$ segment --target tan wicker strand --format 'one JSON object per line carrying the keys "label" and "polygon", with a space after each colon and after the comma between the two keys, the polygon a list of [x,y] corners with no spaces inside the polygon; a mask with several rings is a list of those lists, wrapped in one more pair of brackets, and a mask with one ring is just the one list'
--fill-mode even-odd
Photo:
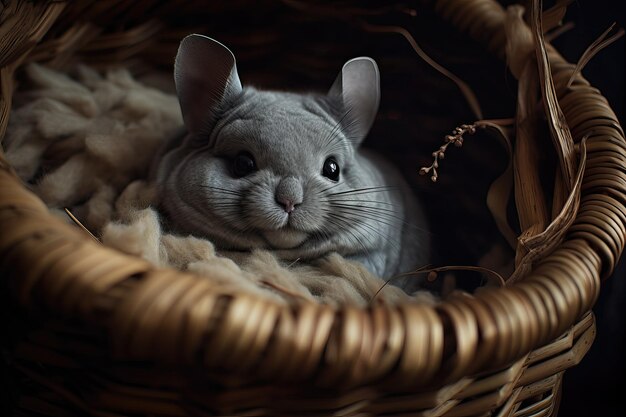
{"label": "tan wicker strand", "polygon": [[31,50],[40,40],[59,16],[66,5],[60,2],[31,3],[11,1],[3,11],[3,16],[0,32],[0,38],[3,40],[0,49],[0,137],[4,137],[11,108],[13,89],[12,79],[14,72]]}
{"label": "tan wicker strand", "polygon": [[[584,91],[587,94],[581,94],[578,100],[571,100],[560,103],[563,111],[574,136],[579,138],[585,136],[586,133],[576,129],[581,123],[588,122],[585,126],[587,134],[593,133],[594,126],[592,120],[599,124],[606,126],[605,120],[610,121],[608,126],[612,131],[613,135],[617,140],[615,146],[624,147],[624,139],[623,132],[615,115],[604,99],[596,89],[590,88]],[[566,61],[552,48],[548,47],[548,53],[551,63],[556,63],[556,67],[561,71],[566,71],[569,78],[574,67],[567,65],[558,65]],[[615,256],[605,256],[608,265],[603,275],[612,269]],[[489,25],[484,30],[476,35],[484,39],[493,35],[487,30],[493,26]],[[619,181],[610,182],[606,181],[598,184],[602,186],[615,187],[619,187]],[[598,108],[603,109],[596,113],[588,111],[590,103],[598,103]],[[596,140],[590,138],[589,143],[593,150],[595,141],[604,142],[608,136],[604,135]],[[591,243],[596,245],[601,249],[603,249],[602,241],[596,238],[589,237]],[[588,83],[579,73],[576,77],[576,83],[584,85],[588,85]],[[562,88],[556,91],[559,98],[569,91]],[[578,115],[585,120],[575,119],[571,124],[570,121],[573,115]],[[589,188],[589,185],[583,184],[583,188]],[[621,150],[620,153],[615,155],[617,157],[622,156]],[[609,250],[603,250],[602,253],[609,253]],[[475,16],[467,16],[468,20]],[[618,218],[613,219],[619,222]],[[623,193],[618,193],[623,196]]]}

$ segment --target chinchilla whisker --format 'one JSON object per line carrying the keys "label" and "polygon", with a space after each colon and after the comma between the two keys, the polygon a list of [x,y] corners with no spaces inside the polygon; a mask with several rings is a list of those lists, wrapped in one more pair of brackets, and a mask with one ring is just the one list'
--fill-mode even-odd
{"label": "chinchilla whisker", "polygon": [[324,200],[332,203],[337,202],[344,203],[359,203],[357,204],[365,203],[373,203],[378,204],[395,207],[397,205],[389,202],[385,202],[374,200],[359,200],[343,198],[335,198],[331,197]]}
{"label": "chinchilla whisker", "polygon": [[331,132],[330,131],[329,137],[327,140],[327,147],[335,143],[342,142],[346,145],[350,146],[350,142],[343,142],[341,139],[341,134],[345,132],[343,132],[342,126],[344,119],[349,115],[350,109],[344,113],[344,114],[339,120]]}
{"label": "chinchilla whisker", "polygon": [[359,216],[391,226],[398,226],[384,221],[379,217],[382,216],[391,220],[396,220],[403,225],[414,229],[422,233],[431,234],[429,230],[425,229],[405,220],[399,216],[395,215],[392,211],[386,212],[382,209],[374,207],[361,206],[359,207],[336,205],[341,211],[350,211],[354,212],[356,211],[360,212]]}
{"label": "chinchilla whisker", "polygon": [[324,241],[330,238],[326,231],[323,229],[319,229],[310,233],[310,235],[309,239],[313,241]]}
{"label": "chinchilla whisker", "polygon": [[356,205],[358,204],[340,203],[332,203],[331,206],[335,208],[340,208],[348,210],[354,210],[359,211],[365,213],[374,213],[378,215],[386,216],[387,218],[391,218],[400,219],[401,217],[397,215],[396,211],[391,209],[388,207],[383,207],[369,206],[366,204]]}
{"label": "chinchilla whisker", "polygon": [[346,195],[350,195],[365,194],[379,192],[388,192],[392,190],[396,189],[396,187],[390,186],[377,186],[375,187],[368,187],[345,191],[334,193],[329,194],[329,196]]}
{"label": "chinchilla whisker", "polygon": [[239,204],[231,203],[215,203],[213,206],[217,208],[221,208],[228,209],[230,208],[237,209],[238,212],[240,208],[240,206]]}
{"label": "chinchilla whisker", "polygon": [[225,195],[221,195],[210,199],[213,201],[225,201],[240,202],[241,200],[240,196]]}
{"label": "chinchilla whisker", "polygon": [[329,148],[325,149],[325,153],[329,154],[333,154],[337,152],[345,150],[349,152],[352,146],[347,142],[342,141],[337,143],[333,146]]}
{"label": "chinchilla whisker", "polygon": [[327,136],[324,140],[325,144],[324,147],[328,146],[334,142],[339,137],[337,133],[341,131],[341,125],[343,121],[347,116],[351,110],[352,109],[348,109],[339,119]]}
{"label": "chinchilla whisker", "polygon": [[334,184],[324,189],[318,191],[317,194],[320,195],[324,194],[324,193],[341,185],[340,183],[336,183],[338,184]]}
{"label": "chinchilla whisker", "polygon": [[[320,238],[327,240],[330,240],[331,236],[329,232],[324,228],[320,228],[314,232],[314,235],[320,235]],[[323,221],[327,221],[329,218],[328,213],[329,215],[329,210],[325,209],[319,211],[321,211],[321,216]]]}
{"label": "chinchilla whisker", "polygon": [[343,222],[341,218],[336,217],[334,218],[329,218],[329,223],[335,226],[344,232],[346,236],[351,242],[355,243],[363,249],[367,253],[368,257],[371,257],[371,254],[367,245],[359,238],[354,229],[351,225],[349,221],[344,220]]}
{"label": "chinchilla whisker", "polygon": [[212,202],[211,206],[217,206],[217,205],[226,207],[227,206],[237,207],[241,207],[241,206],[237,200],[231,200],[233,201],[225,200],[220,200]]}
{"label": "chinchilla whisker", "polygon": [[[405,220],[401,217],[394,214],[394,211],[384,209],[384,208],[364,206],[334,204],[333,207],[340,209],[339,211],[352,214],[391,226],[398,226],[398,223],[416,230],[422,233],[431,234],[429,230],[425,229]],[[397,221],[396,224],[384,221],[381,216],[392,221]],[[359,214],[353,213],[358,212]]]}
{"label": "chinchilla whisker", "polygon": [[245,220],[243,226],[240,231],[241,235],[244,235],[254,230],[255,230],[255,228],[253,224],[248,220]]}
{"label": "chinchilla whisker", "polygon": [[205,185],[200,185],[201,188],[205,188],[215,190],[234,195],[241,196],[245,194],[241,191],[233,190],[220,187],[211,186]]}
{"label": "chinchilla whisker", "polygon": [[342,133],[341,129],[337,129],[331,133],[326,141],[321,150],[325,153],[331,153],[336,149],[347,149],[351,146],[349,142],[342,140]]}
{"label": "chinchilla whisker", "polygon": [[229,198],[221,197],[221,198],[213,200],[214,204],[231,205],[241,206],[239,198]]}
{"label": "chinchilla whisker", "polygon": [[384,218],[391,219],[402,220],[402,217],[398,216],[395,211],[382,207],[376,207],[364,205],[356,205],[340,203],[334,203],[332,207],[348,211],[357,212],[379,216],[383,216]]}
{"label": "chinchilla whisker", "polygon": [[359,204],[361,203],[365,203],[364,201],[354,200],[351,201],[347,200],[343,200],[347,202],[342,202],[335,200],[328,200],[334,208],[335,207],[357,208],[364,209],[369,209],[377,212],[394,214],[396,211],[388,207],[379,207],[376,205]]}
{"label": "chinchilla whisker", "polygon": [[386,237],[383,234],[370,224],[365,221],[362,217],[355,217],[348,215],[344,213],[333,213],[334,217],[344,220],[348,224],[354,223],[355,224],[361,226],[382,237]]}
{"label": "chinchilla whisker", "polygon": [[396,220],[400,221],[402,219],[389,212],[379,211],[375,210],[371,208],[359,207],[345,207],[340,205],[335,207],[339,213],[340,212],[347,214],[351,214],[357,216],[363,216],[363,217],[371,220],[378,221],[385,224],[392,225],[391,223],[383,222],[386,220],[393,221],[391,220]]}
{"label": "chinchilla whisker", "polygon": [[255,186],[256,184],[250,179],[246,177],[242,177],[241,179],[243,180],[249,184],[251,185],[249,186]]}
{"label": "chinchilla whisker", "polygon": [[361,215],[358,215],[342,213],[346,219],[349,219],[354,222],[361,225],[371,231],[378,234],[383,238],[387,238],[387,235],[382,234],[380,231],[366,221],[366,220],[375,221],[378,223],[384,224],[386,226],[393,227],[394,225],[384,221],[375,218],[369,217],[365,217]]}
{"label": "chinchilla whisker", "polygon": [[336,214],[335,215],[344,219],[349,222],[354,222],[367,229],[378,236],[384,239],[388,243],[396,249],[400,250],[400,247],[392,241],[388,235],[384,234],[377,229],[371,225],[364,221],[362,217],[357,217],[343,216]]}
{"label": "chinchilla whisker", "polygon": [[346,138],[349,143],[353,144],[353,146],[359,143],[361,138],[360,135],[353,135],[353,127],[360,124],[359,120],[355,118],[355,119],[350,120],[348,124],[344,126],[344,130]]}
{"label": "chinchilla whisker", "polygon": [[[397,224],[401,220],[399,217],[389,213],[376,211],[371,209],[364,208],[350,207],[341,207],[339,206],[334,208],[336,208],[338,212],[340,212],[357,216],[361,216],[368,219],[385,224],[391,225],[395,224],[397,227]],[[393,223],[394,220],[396,223]]]}

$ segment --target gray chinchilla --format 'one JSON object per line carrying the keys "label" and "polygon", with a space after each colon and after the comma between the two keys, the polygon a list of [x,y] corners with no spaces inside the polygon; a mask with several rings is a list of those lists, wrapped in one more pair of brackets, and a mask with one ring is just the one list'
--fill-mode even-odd
{"label": "gray chinchilla", "polygon": [[[421,209],[410,189],[395,168],[380,157],[358,147],[371,127],[378,109],[380,92],[378,67],[373,59],[365,57],[354,58],[346,63],[327,94],[301,94],[242,88],[233,53],[222,44],[208,37],[194,34],[186,37],[180,44],[175,65],[175,82],[187,132],[169,143],[154,171],[160,192],[160,207],[166,216],[168,227],[176,231],[207,237],[221,250],[269,249],[282,259],[308,261],[333,251],[362,263],[375,274],[386,279],[423,265],[428,257],[428,237]],[[411,287],[407,282],[393,281],[397,285]]]}

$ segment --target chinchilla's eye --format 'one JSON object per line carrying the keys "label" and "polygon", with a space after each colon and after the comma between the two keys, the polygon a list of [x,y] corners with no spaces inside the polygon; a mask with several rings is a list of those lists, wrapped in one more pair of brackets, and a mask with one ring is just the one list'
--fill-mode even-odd
{"label": "chinchilla's eye", "polygon": [[334,181],[338,181],[339,179],[340,169],[338,164],[334,157],[330,157],[325,160],[322,171],[322,175]]}
{"label": "chinchilla's eye", "polygon": [[247,175],[256,170],[256,164],[252,155],[248,152],[242,151],[234,158],[233,163],[233,172],[236,177],[243,177]]}

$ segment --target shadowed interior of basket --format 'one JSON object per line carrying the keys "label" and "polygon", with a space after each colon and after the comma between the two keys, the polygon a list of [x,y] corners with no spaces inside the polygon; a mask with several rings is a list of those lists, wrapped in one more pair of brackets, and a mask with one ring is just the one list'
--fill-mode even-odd
{"label": "shadowed interior of basket", "polygon": [[[367,13],[357,10],[333,11],[326,6],[310,8],[301,4],[268,2],[264,7],[250,7],[244,4],[207,7],[191,12],[183,7],[156,6],[149,14],[153,19],[146,21],[140,8],[122,11],[69,8],[48,33],[50,39],[66,31],[71,23],[89,32],[99,32],[99,41],[87,44],[72,53],[53,54],[45,50],[45,41],[27,60],[37,60],[59,69],[69,68],[78,61],[99,68],[106,68],[119,65],[129,67],[137,77],[156,70],[170,75],[178,41],[188,33],[200,33],[213,37],[231,48],[238,60],[237,65],[243,84],[272,89],[303,91],[324,91],[328,89],[342,64],[352,57],[364,55],[373,57],[380,66],[382,98],[378,117],[364,145],[387,156],[403,173],[423,202],[429,218],[433,265],[485,265],[506,276],[513,254],[496,227],[486,204],[488,188],[507,166],[508,156],[504,147],[493,136],[481,131],[468,139],[462,148],[451,148],[440,163],[438,181],[434,183],[426,176],[419,176],[419,168],[433,163],[431,153],[444,143],[443,138],[457,126],[477,120],[458,87],[420,58],[412,48],[409,40],[393,31],[405,26],[412,28],[411,35],[434,60],[465,81],[475,92],[486,118],[508,118],[514,115],[516,82],[499,59],[440,19],[433,11],[425,8],[419,10],[383,7]],[[474,288],[484,280],[479,273],[456,271],[461,288]],[[75,23],[74,13],[87,23],[91,14],[97,17],[97,27]],[[546,186],[550,187],[553,169],[546,162]],[[440,279],[428,284],[429,288],[439,290],[444,281]],[[18,72],[19,88],[27,88],[27,82]],[[512,224],[517,224],[512,204],[510,212]],[[80,43],[84,33],[68,41]]]}

